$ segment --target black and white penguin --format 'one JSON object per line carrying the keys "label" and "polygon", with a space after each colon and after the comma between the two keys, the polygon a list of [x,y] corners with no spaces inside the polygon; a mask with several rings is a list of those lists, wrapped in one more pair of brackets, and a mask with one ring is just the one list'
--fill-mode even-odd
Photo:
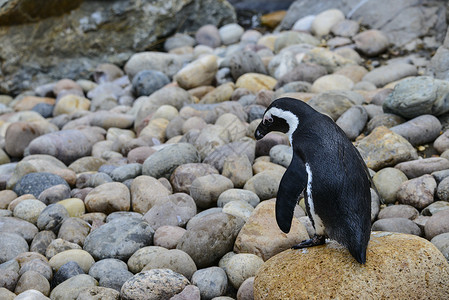
{"label": "black and white penguin", "polygon": [[343,132],[331,118],[318,112],[304,102],[296,99],[288,98],[281,98],[274,101],[266,110],[262,120],[255,132],[256,139],[261,139],[268,133],[272,131],[279,131],[287,134],[293,149],[293,158],[280,183],[276,203],[276,218],[278,226],[283,232],[289,233],[295,207],[303,190],[307,213],[316,231],[316,235],[309,240],[304,241],[292,248],[301,248],[324,244],[326,236],[345,246],[356,260],[362,264],[366,262],[366,250],[370,236],[371,222],[371,197],[370,188],[371,182],[368,170],[360,154]]}

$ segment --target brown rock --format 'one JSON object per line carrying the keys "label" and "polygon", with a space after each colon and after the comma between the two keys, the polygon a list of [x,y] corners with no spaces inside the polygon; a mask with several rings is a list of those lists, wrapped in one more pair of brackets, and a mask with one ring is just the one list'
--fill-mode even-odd
{"label": "brown rock", "polygon": [[254,290],[254,299],[307,299],[312,295],[318,299],[352,299],[359,298],[362,294],[374,299],[438,299],[445,299],[449,297],[449,265],[443,255],[433,244],[419,237],[403,234],[397,234],[376,232],[372,234],[367,253],[367,262],[363,265],[358,264],[344,247],[333,241],[324,245],[300,250],[287,250],[267,261],[259,271],[255,279]]}
{"label": "brown rock", "polygon": [[368,167],[376,171],[382,168],[395,165],[398,163],[418,158],[417,151],[406,139],[383,126],[379,126],[372,131],[368,136],[356,142],[356,146]]}
{"label": "brown rock", "polygon": [[291,230],[288,234],[283,233],[278,227],[275,218],[275,200],[267,200],[258,205],[238,235],[234,247],[234,251],[238,253],[251,253],[260,256],[264,261],[285,250],[309,238],[306,228],[295,218],[293,218]]}
{"label": "brown rock", "polygon": [[131,185],[130,192],[131,190],[132,207],[133,211],[138,212],[144,214],[153,206],[160,200],[169,195],[169,191],[165,188],[163,184],[153,177],[149,176],[142,175],[135,178]]}
{"label": "brown rock", "polygon": [[283,11],[277,11],[262,15],[260,19],[262,24],[270,28],[275,28],[282,20],[285,16],[286,15],[286,11],[282,10]]}
{"label": "brown rock", "polygon": [[87,195],[85,199],[85,203],[86,209],[90,212],[102,212],[108,214],[117,211],[129,211],[131,202],[130,195],[128,188],[124,184],[117,182],[112,182],[110,183],[105,183],[95,188]]}
{"label": "brown rock", "polygon": [[48,104],[53,105],[55,104],[55,100],[54,98],[42,97],[30,96],[26,96],[14,104],[14,110],[19,111],[25,111],[30,110],[36,105],[40,103],[44,103]]}
{"label": "brown rock", "polygon": [[13,157],[22,157],[25,149],[30,143],[33,140],[38,137],[47,133],[53,132],[58,130],[58,128],[52,124],[51,124],[46,121],[36,121],[32,122],[15,122],[9,125],[6,131],[5,138],[5,149],[8,154]]}

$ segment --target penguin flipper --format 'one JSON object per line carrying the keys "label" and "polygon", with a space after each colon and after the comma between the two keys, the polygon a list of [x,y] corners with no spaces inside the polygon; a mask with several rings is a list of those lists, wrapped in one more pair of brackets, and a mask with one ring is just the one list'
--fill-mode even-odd
{"label": "penguin flipper", "polygon": [[279,227],[284,233],[289,233],[293,217],[295,207],[298,201],[300,195],[306,186],[307,182],[307,174],[305,166],[300,157],[294,154],[291,162],[281,180],[277,196],[275,208],[276,216],[276,220]]}

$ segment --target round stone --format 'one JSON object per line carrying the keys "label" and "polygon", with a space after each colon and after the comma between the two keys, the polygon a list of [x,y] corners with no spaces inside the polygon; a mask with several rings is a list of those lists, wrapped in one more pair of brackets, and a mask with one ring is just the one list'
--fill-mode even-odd
{"label": "round stone", "polygon": [[199,288],[202,299],[212,299],[224,295],[226,291],[228,285],[228,281],[227,276],[225,272],[222,268],[218,267],[210,267],[208,268],[200,269],[193,274],[191,282]]}
{"label": "round stone", "polygon": [[46,205],[40,201],[35,199],[26,199],[17,204],[14,209],[13,213],[15,217],[22,219],[31,223],[35,225],[37,225],[38,218],[43,210],[46,208]]}
{"label": "round stone", "polygon": [[219,195],[223,192],[234,187],[232,181],[226,177],[216,174],[211,174],[196,178],[192,183],[190,190],[190,194],[199,208],[209,208],[215,206],[217,202]]}
{"label": "round stone", "polygon": [[245,280],[251,277],[254,277],[259,269],[263,264],[263,260],[258,255],[252,254],[241,253],[233,256],[229,261],[226,266],[226,272],[231,283],[237,290]]}
{"label": "round stone", "polygon": [[[183,276],[168,269],[155,269],[147,271],[141,272],[135,275],[125,282],[121,288],[120,297],[125,300],[138,299],[158,300],[159,299],[169,299],[173,296],[181,292],[190,282]],[[151,293],[147,293],[150,289]]]}
{"label": "round stone", "polygon": [[171,80],[165,74],[159,71],[155,70],[144,70],[137,73],[134,77],[132,81],[133,90],[136,97],[144,96],[148,96],[157,90],[168,84]]}

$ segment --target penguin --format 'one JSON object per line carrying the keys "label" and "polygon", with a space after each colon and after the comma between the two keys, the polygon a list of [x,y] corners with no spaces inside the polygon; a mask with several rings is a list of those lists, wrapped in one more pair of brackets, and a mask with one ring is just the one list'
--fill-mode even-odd
{"label": "penguin", "polygon": [[304,190],[305,205],[307,213],[316,232],[315,236],[292,247],[296,249],[324,244],[327,237],[338,242],[347,248],[352,256],[361,264],[366,263],[366,250],[370,238],[371,222],[371,179],[367,166],[358,151],[344,133],[331,118],[317,111],[301,100],[284,97],[273,101],[267,108],[254,134],[257,141],[272,131],[279,131],[287,134],[293,151],[292,161],[281,179],[276,201],[275,210],[276,220],[280,229],[286,234],[290,231],[294,210],[301,194]]}

